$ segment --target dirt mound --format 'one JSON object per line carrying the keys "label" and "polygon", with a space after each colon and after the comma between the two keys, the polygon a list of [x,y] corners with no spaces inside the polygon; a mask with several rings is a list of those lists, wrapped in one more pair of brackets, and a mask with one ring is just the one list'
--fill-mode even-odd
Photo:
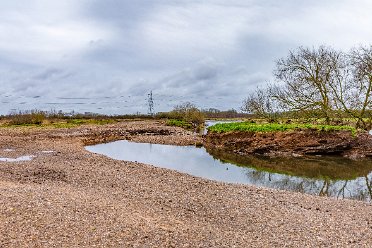
{"label": "dirt mound", "polygon": [[275,132],[264,133],[254,132],[239,132],[217,133],[213,132],[206,135],[204,143],[206,147],[218,149],[242,155],[255,154],[271,156],[291,156],[314,155],[335,155],[354,158],[368,157],[372,157],[372,137],[365,133],[361,133],[355,136],[350,131],[329,131],[307,130],[299,131]]}

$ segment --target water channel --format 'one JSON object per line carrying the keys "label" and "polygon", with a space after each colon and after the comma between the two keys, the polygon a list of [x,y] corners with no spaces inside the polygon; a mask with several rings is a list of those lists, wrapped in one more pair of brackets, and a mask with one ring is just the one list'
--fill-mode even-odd
{"label": "water channel", "polygon": [[312,157],[290,158],[272,158],[252,156],[241,156],[214,150],[207,150],[203,147],[162,145],[145,143],[135,143],[127,141],[117,141],[109,143],[86,147],[87,151],[105,155],[114,159],[139,162],[174,170],[196,176],[223,182],[246,184],[299,192],[329,197],[354,199],[371,202],[372,196],[372,160],[355,161],[337,157]]}

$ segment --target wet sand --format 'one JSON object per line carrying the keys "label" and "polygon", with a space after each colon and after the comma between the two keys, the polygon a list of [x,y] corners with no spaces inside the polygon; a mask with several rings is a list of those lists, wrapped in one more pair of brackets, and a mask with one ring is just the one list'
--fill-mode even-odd
{"label": "wet sand", "polygon": [[299,247],[370,247],[372,240],[372,205],[364,202],[326,198],[243,185],[228,184],[210,181],[169,170],[132,162],[118,161],[86,151],[83,145],[120,139],[127,139],[135,141],[182,145],[201,143],[201,138],[176,127],[167,127],[156,121],[140,121],[101,126],[85,126],[69,129],[27,128],[12,128],[0,129],[0,157],[8,157],[15,158],[27,155],[36,155],[32,161],[10,162],[0,162],[0,247],[221,247],[276,247],[280,246]]}

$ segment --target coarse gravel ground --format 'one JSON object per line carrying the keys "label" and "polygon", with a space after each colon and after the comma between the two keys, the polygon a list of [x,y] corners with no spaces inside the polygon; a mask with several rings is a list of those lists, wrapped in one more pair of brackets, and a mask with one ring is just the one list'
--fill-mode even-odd
{"label": "coarse gravel ground", "polygon": [[84,126],[68,129],[34,128],[0,128],[0,157],[17,157],[25,155],[36,155],[32,161],[16,162],[0,162],[0,247],[372,247],[372,205],[364,202],[319,197],[297,193],[210,181],[174,171],[134,162],[118,161],[86,151],[83,145],[122,139],[137,141],[179,145],[200,144],[202,139],[192,133],[173,127],[168,127],[157,121],[133,121],[101,126]]}

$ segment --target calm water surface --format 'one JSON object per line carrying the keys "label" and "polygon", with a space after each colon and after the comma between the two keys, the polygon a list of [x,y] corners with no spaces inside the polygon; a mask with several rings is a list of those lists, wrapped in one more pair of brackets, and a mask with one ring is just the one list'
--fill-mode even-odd
{"label": "calm water surface", "polygon": [[263,157],[241,156],[190,146],[181,147],[177,146],[142,143],[135,143],[127,141],[117,141],[115,142],[86,147],[87,151],[105,155],[114,159],[139,162],[170,169],[196,176],[224,182],[254,185],[332,197],[356,199],[371,202],[372,194],[372,162],[368,160],[362,161],[354,161],[338,158],[278,158],[272,159]]}

